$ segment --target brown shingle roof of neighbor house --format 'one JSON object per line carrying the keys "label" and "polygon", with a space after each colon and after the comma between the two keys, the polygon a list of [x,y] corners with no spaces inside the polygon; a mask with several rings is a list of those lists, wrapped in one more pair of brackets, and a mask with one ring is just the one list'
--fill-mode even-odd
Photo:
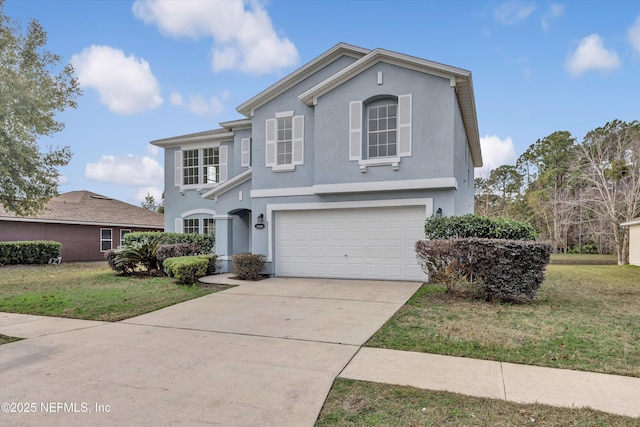
{"label": "brown shingle roof of neighbor house", "polygon": [[27,217],[20,217],[6,210],[0,204],[0,220],[13,220],[35,222],[104,225],[133,226],[164,230],[164,215],[160,213],[87,191],[71,191],[52,198],[47,204],[44,210],[35,215]]}

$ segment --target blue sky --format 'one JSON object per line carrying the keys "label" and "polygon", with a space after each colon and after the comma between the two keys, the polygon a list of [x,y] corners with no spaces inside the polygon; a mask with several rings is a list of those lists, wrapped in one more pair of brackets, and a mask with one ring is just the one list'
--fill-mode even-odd
{"label": "blue sky", "polygon": [[615,119],[629,121],[640,118],[640,2],[632,0],[590,1],[448,1],[280,0],[244,2],[240,0],[5,0],[5,14],[26,26],[30,18],[38,19],[48,33],[48,48],[73,64],[84,90],[77,109],[60,114],[66,130],[39,142],[44,146],[70,146],[74,155],[70,164],[62,169],[60,191],[88,190],[139,205],[148,191],[158,199],[163,189],[163,153],[148,143],[152,140],[216,128],[219,122],[241,118],[235,107],[341,41],[370,49],[380,47],[472,71],[485,168],[513,162],[531,144],[557,130],[567,130],[580,141],[585,133]]}

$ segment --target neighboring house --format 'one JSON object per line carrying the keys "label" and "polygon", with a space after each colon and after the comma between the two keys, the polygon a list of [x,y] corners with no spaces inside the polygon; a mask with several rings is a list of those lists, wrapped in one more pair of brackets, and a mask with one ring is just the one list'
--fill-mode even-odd
{"label": "neighboring house", "polygon": [[104,260],[104,251],[120,246],[126,233],[134,231],[164,231],[164,218],[162,214],[87,191],[72,191],[60,195],[50,200],[43,211],[31,217],[20,217],[6,211],[0,204],[0,241],[52,240],[62,243],[61,254],[63,261],[89,261]]}
{"label": "neighboring house", "polygon": [[246,118],[221,123],[221,129],[151,141],[165,150],[165,230],[203,233],[215,227],[217,252],[224,271],[229,271],[232,254],[247,252],[266,255],[268,272],[280,276],[296,276],[413,280],[425,279],[415,259],[414,242],[424,237],[424,220],[437,212],[446,216],[473,213],[474,169],[482,164],[471,72],[383,49],[370,50],[340,43],[236,108]]}
{"label": "neighboring house", "polygon": [[636,218],[632,220],[621,224],[622,227],[629,227],[629,264],[633,265],[640,266],[640,218]]}

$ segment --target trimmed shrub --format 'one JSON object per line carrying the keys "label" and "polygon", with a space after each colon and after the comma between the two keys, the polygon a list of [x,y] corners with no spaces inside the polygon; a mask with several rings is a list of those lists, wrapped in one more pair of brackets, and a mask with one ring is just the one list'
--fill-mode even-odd
{"label": "trimmed shrub", "polygon": [[233,255],[232,262],[232,273],[240,280],[258,280],[260,277],[260,272],[264,269],[265,263],[265,259],[264,255],[247,253],[241,253],[239,254]]}
{"label": "trimmed shrub", "polygon": [[544,242],[534,242],[517,240],[463,238],[459,239],[420,241],[416,242],[416,254],[423,271],[428,274],[433,281],[445,285],[450,292],[472,292],[473,296],[489,301],[519,303],[525,303],[534,299],[544,280],[544,272],[550,258],[551,244]]}
{"label": "trimmed shrub", "polygon": [[214,266],[214,272],[215,270],[215,256],[183,256],[181,257],[175,257],[164,259],[164,268],[166,273],[170,276],[175,278],[178,283],[185,284],[195,284],[199,278],[207,275],[212,265]]}
{"label": "trimmed shrub", "polygon": [[136,242],[140,242],[148,240],[155,240],[162,244],[178,244],[176,243],[196,244],[199,248],[198,252],[204,254],[213,252],[215,247],[215,236],[210,234],[180,233],[158,232],[134,232],[128,233],[124,236],[124,245],[127,246]]}
{"label": "trimmed shrub", "polygon": [[193,243],[175,243],[173,244],[165,244],[159,245],[156,253],[156,257],[158,261],[159,268],[162,269],[164,260],[168,258],[195,255],[200,253],[200,248],[197,244]]}
{"label": "trimmed shrub", "polygon": [[538,237],[538,232],[531,224],[506,218],[493,218],[477,215],[469,214],[464,216],[442,217],[432,217],[427,219],[425,223],[425,237],[429,239],[476,238],[519,240],[536,240]]}
{"label": "trimmed shrub", "polygon": [[58,258],[60,254],[62,244],[54,241],[22,241],[0,242],[0,265],[27,264],[47,264],[51,258]]}

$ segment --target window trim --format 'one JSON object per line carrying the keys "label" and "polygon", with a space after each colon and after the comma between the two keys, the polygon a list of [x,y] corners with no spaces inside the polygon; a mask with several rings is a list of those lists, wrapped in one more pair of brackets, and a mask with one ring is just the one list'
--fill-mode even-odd
{"label": "window trim", "polygon": [[[111,228],[100,228],[100,252],[106,252],[112,249],[113,249],[113,229]],[[103,231],[109,231],[110,236],[109,239],[107,239],[103,238]],[[109,248],[107,249],[103,249],[103,242],[109,242]]]}
{"label": "window trim", "polygon": [[[120,246],[124,245],[124,235],[129,234],[127,233],[131,233],[131,229],[120,229]],[[123,233],[124,231],[124,234]]]}
{"label": "window trim", "polygon": [[[175,152],[174,169],[175,167],[175,187],[179,187],[180,191],[197,189],[197,190],[214,188],[228,180],[228,147],[219,143],[213,143],[182,146]],[[204,149],[218,149],[218,163],[213,165],[217,167],[216,173],[218,181],[204,183]],[[197,174],[198,184],[185,184],[185,178],[184,153],[187,151],[198,151],[197,164]],[[180,167],[176,166],[180,163]]]}

